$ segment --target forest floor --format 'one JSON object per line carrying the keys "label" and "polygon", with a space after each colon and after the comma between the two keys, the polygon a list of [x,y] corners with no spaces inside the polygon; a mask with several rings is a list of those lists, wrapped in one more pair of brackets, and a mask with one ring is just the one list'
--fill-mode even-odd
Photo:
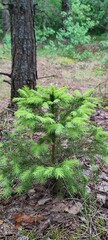
{"label": "forest floor", "polygon": [[[85,200],[80,197],[65,199],[54,197],[46,187],[35,186],[26,194],[20,196],[16,195],[6,199],[0,199],[0,239],[13,240],[32,240],[30,239],[39,240],[66,240],[108,240],[108,167],[104,166],[101,166],[101,172],[99,178],[100,181],[95,184],[93,183],[86,189],[89,193],[89,197]],[[95,59],[91,61],[76,62],[72,59],[63,57],[52,57],[38,57],[37,68],[38,66],[38,77],[37,84],[47,87],[52,83],[58,87],[67,86],[70,92],[72,92],[77,89],[83,92],[90,88],[95,87],[97,92],[95,93],[108,98],[108,71],[104,68],[99,60]],[[10,86],[6,83],[3,82],[4,77],[0,77],[0,113],[1,118],[0,129],[1,133],[11,121],[9,121],[12,116],[10,115],[7,107],[9,103],[10,91]],[[97,110],[93,117],[96,122],[102,126],[108,131],[108,110],[102,109]],[[0,71],[10,73],[11,69],[11,61],[0,60]],[[90,174],[91,169],[89,165],[87,174]],[[4,80],[9,80],[7,76]]]}
{"label": "forest floor", "polygon": [[[93,59],[90,61],[76,61],[70,58],[53,56],[45,57],[38,57],[37,63],[38,77],[37,84],[46,87],[52,84],[56,85],[57,87],[61,87],[66,86],[70,91],[71,92],[77,89],[81,91],[81,92],[85,92],[87,89],[92,88],[99,86],[100,83],[101,85],[101,92],[105,93],[105,91],[106,83],[108,87],[108,70],[105,68],[103,66],[100,59]],[[9,80],[9,78],[5,76],[5,77],[0,75],[0,111],[6,107],[9,101],[10,93],[10,86],[6,83],[3,82],[3,80]],[[7,60],[3,59],[5,60],[0,60],[0,71],[3,72],[10,73],[11,71],[11,61]]]}

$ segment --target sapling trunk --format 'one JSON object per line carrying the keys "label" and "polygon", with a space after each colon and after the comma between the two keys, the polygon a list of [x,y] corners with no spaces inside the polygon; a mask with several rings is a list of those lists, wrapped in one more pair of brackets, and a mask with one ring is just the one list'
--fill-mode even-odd
{"label": "sapling trunk", "polygon": [[[51,151],[52,151],[51,157],[51,161],[54,165],[55,161],[55,152],[56,148],[55,150],[56,139],[56,135],[54,131],[53,133],[51,133],[52,147]],[[51,95],[50,93],[50,99],[52,103],[51,108],[51,112],[54,116],[55,111],[53,101],[54,103],[55,97],[53,91]]]}
{"label": "sapling trunk", "polygon": [[52,147],[51,151],[52,151],[51,157],[51,161],[54,165],[55,161],[55,146],[56,138],[55,133],[51,134],[53,135],[52,138],[53,138],[52,141],[53,139],[52,143]]}

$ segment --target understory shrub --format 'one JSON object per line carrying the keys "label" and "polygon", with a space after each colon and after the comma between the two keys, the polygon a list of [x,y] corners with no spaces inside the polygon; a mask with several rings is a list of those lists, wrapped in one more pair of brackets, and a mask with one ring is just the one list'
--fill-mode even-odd
{"label": "understory shrub", "polygon": [[[47,53],[60,53],[60,55],[67,56],[77,59],[79,59],[79,55],[77,52],[77,47],[82,46],[89,43],[91,39],[90,35],[90,31],[97,23],[97,21],[94,21],[91,17],[91,9],[90,4],[85,5],[85,3],[78,0],[73,0],[70,5],[70,9],[69,13],[63,12],[61,12],[61,21],[59,25],[58,29],[54,29],[50,26],[51,27],[46,27],[44,26],[41,30],[37,30],[36,33],[37,41],[42,48],[43,45]],[[84,59],[91,57],[92,53],[85,53],[81,58],[81,60]]]}
{"label": "understory shrub", "polygon": [[106,71],[108,68],[108,54],[106,54],[102,59],[101,61],[103,66],[105,69]]}
{"label": "understory shrub", "polygon": [[9,33],[7,34],[6,34],[5,38],[3,40],[3,44],[1,48],[0,49],[0,58],[6,57],[9,58],[11,57],[11,40],[10,33]]}
{"label": "understory shrub", "polygon": [[[39,43],[46,43],[46,39],[48,43],[49,44],[45,45],[45,49],[46,49],[52,52],[57,52],[57,51],[61,52],[62,55],[77,58],[77,52],[76,50],[77,46],[86,44],[90,42],[90,36],[88,33],[89,28],[91,27],[93,23],[88,21],[86,25],[84,23],[74,22],[72,16],[68,16],[63,22],[63,27],[59,29],[60,30],[56,33],[55,34],[55,41],[54,38],[54,31],[50,29],[47,29],[51,31],[49,31],[50,37],[52,33],[53,38],[52,39],[47,36],[47,33],[45,38],[44,31],[42,36],[38,40]],[[46,28],[46,32],[48,32],[47,30]]]}
{"label": "understory shrub", "polygon": [[46,43],[47,41],[48,43],[48,39],[50,42],[50,38],[54,36],[55,32],[52,28],[45,28],[42,30],[38,29],[36,32],[36,39],[38,44],[42,44],[42,45]]}
{"label": "understory shrub", "polygon": [[93,56],[94,56],[92,51],[88,50],[85,50],[83,53],[79,54],[79,60],[83,61],[84,60],[91,58],[93,58]]}
{"label": "understory shrub", "polygon": [[97,103],[97,100],[91,96],[92,90],[82,94],[78,91],[75,91],[73,95],[69,94],[66,88],[56,89],[55,85],[48,88],[49,89],[38,86],[37,91],[28,89],[28,87],[19,90],[19,97],[13,100],[18,104],[18,109],[15,114],[16,120],[13,133],[4,133],[4,140],[1,144],[0,153],[0,179],[3,189],[3,195],[6,196],[13,192],[21,193],[31,187],[35,183],[39,183],[44,184],[50,181],[54,186],[56,192],[72,194],[85,194],[85,189],[86,185],[89,180],[86,175],[83,174],[83,168],[82,159],[87,159],[91,164],[95,165],[95,162],[98,157],[105,158],[108,152],[108,146],[107,142],[108,134],[101,128],[90,122],[90,117],[95,111]]}

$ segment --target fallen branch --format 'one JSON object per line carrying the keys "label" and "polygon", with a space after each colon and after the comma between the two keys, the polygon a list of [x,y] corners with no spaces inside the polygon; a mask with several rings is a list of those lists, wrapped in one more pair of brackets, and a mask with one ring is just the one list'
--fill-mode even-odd
{"label": "fallen branch", "polygon": [[[55,77],[59,77],[56,75],[49,75],[51,76],[39,77],[38,76],[37,80],[40,79],[48,78]],[[1,75],[5,75],[9,77],[11,77],[11,74],[6,73],[2,73],[0,72]],[[3,80],[3,82],[5,82],[9,84],[10,86],[11,84],[11,82],[7,80]]]}
{"label": "fallen branch", "polygon": [[37,80],[40,79],[48,78],[53,77],[57,77],[57,75],[49,75],[51,76],[40,77],[39,76]]}
{"label": "fallen branch", "polygon": [[11,78],[11,74],[6,73],[2,72],[0,72],[0,75],[9,76],[7,77]]}
{"label": "fallen branch", "polygon": [[3,80],[3,82],[5,82],[9,84],[10,86],[11,84],[11,82],[7,80]]}

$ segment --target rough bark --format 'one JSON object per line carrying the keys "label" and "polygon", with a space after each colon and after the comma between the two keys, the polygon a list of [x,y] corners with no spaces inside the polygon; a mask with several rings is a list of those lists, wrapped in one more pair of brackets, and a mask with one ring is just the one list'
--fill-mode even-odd
{"label": "rough bark", "polygon": [[66,13],[66,14],[62,16],[62,28],[64,28],[65,30],[64,22],[68,17],[69,16],[70,8],[70,0],[62,0],[61,9],[61,11]]}
{"label": "rough bark", "polygon": [[62,11],[67,13],[68,15],[70,8],[70,0],[62,0]]}
{"label": "rough bark", "polygon": [[11,26],[11,35],[12,55],[12,63],[11,84],[11,99],[18,96],[18,89],[24,87],[22,86],[27,85],[31,88],[34,89],[36,85],[37,74],[36,63],[36,43],[35,39],[34,18],[34,7],[33,0],[10,0],[9,3],[10,20]]}

